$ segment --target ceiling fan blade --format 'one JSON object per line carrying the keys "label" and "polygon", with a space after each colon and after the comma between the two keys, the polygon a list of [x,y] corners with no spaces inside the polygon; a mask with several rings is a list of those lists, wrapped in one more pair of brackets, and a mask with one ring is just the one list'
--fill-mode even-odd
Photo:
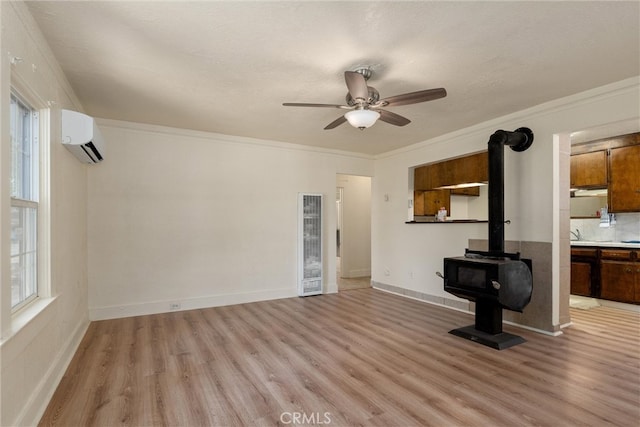
{"label": "ceiling fan blade", "polygon": [[347,106],[343,105],[331,104],[326,104],[306,103],[285,103],[281,104],[284,106],[303,107],[317,107],[332,108],[351,109],[352,107]]}
{"label": "ceiling fan blade", "polygon": [[343,116],[340,116],[340,117],[329,124],[323,129],[325,130],[329,130],[334,128],[342,124],[348,120]]}
{"label": "ceiling fan blade", "polygon": [[410,123],[411,121],[404,117],[392,112],[384,110],[376,109],[380,114],[380,118],[379,119],[390,124],[398,126],[404,126]]}
{"label": "ceiling fan blade", "polygon": [[369,93],[365,77],[361,74],[357,72],[345,71],[345,81],[349,92],[353,100],[361,99],[365,101],[369,98]]}
{"label": "ceiling fan blade", "polygon": [[398,95],[383,99],[378,104],[383,107],[392,106],[396,106],[412,104],[424,102],[433,100],[445,97],[448,94],[444,88],[439,88],[435,89],[431,89]]}

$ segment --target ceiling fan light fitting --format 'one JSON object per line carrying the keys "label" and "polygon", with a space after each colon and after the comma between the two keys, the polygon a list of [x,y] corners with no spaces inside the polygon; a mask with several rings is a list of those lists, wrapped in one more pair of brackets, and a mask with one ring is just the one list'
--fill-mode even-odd
{"label": "ceiling fan light fitting", "polygon": [[379,112],[367,109],[358,109],[347,112],[344,116],[351,126],[362,129],[371,127],[377,120],[380,116]]}

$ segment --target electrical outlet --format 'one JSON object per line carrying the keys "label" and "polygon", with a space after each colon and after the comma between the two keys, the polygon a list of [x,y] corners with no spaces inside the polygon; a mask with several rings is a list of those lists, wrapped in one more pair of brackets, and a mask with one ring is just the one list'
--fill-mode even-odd
{"label": "electrical outlet", "polygon": [[179,302],[175,302],[177,303],[170,303],[169,306],[169,310],[171,311],[175,311],[180,310],[181,306]]}
{"label": "electrical outlet", "polygon": [[385,276],[389,276],[390,275],[390,271],[388,267],[385,267],[384,270],[384,274]]}

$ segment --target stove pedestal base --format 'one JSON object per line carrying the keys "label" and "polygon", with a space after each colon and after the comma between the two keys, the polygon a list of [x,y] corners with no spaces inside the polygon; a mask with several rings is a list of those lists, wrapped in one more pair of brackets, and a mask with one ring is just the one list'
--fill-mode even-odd
{"label": "stove pedestal base", "polygon": [[460,328],[449,331],[450,334],[470,340],[498,350],[506,349],[525,342],[527,340],[519,336],[503,332],[496,334],[490,334],[476,329],[473,324],[469,326]]}

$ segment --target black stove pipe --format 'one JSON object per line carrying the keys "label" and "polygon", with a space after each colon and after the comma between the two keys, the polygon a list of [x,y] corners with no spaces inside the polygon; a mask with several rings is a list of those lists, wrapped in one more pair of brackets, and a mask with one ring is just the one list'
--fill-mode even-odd
{"label": "black stove pipe", "polygon": [[524,151],[530,147],[533,141],[533,133],[529,128],[523,127],[511,132],[512,131],[497,130],[490,138],[488,144],[489,180],[489,186],[488,197],[489,201],[488,212],[489,235],[488,240],[488,248],[489,252],[499,256],[504,253],[504,146],[507,145],[513,150],[519,152]]}

